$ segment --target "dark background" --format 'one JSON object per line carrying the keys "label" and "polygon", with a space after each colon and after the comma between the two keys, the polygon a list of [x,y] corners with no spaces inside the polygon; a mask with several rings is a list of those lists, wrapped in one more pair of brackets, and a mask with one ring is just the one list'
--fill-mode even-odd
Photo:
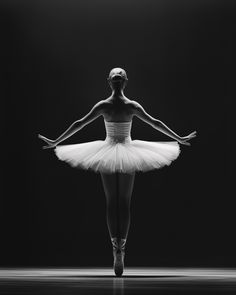
{"label": "dark background", "polygon": [[[127,71],[129,82],[125,95],[141,103],[151,115],[161,120],[182,136],[197,129],[198,137],[193,140],[191,147],[182,146],[181,156],[170,166],[157,171],[137,174],[132,200],[132,219],[127,244],[126,266],[236,266],[235,213],[235,192],[233,180],[234,160],[233,107],[229,89],[231,79],[230,64],[232,59],[231,44],[232,40],[231,1],[137,0],[122,1],[94,0],[55,0],[25,1],[1,1],[1,46],[3,50],[1,67],[3,84],[2,91],[4,110],[1,117],[3,129],[1,166],[2,170],[1,201],[1,266],[112,266],[112,251],[105,216],[105,199],[99,174],[73,169],[67,164],[58,160],[51,149],[42,150],[43,142],[36,137],[39,133],[55,140],[74,121],[85,115],[96,102],[109,96],[110,92],[106,79],[112,67],[122,67]],[[99,118],[63,143],[66,144],[105,138],[103,119]],[[133,123],[132,138],[157,141],[170,139],[135,118]]]}

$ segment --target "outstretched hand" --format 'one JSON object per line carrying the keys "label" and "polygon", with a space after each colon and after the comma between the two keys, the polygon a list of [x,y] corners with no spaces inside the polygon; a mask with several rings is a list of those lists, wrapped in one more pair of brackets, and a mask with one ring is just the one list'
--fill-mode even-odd
{"label": "outstretched hand", "polygon": [[181,144],[190,146],[190,143],[188,141],[195,137],[196,137],[197,132],[195,131],[191,133],[187,136],[183,137],[181,137],[181,139],[179,141]]}
{"label": "outstretched hand", "polygon": [[38,137],[47,143],[48,145],[42,147],[43,149],[54,148],[57,144],[55,140],[51,140],[39,134],[38,133]]}

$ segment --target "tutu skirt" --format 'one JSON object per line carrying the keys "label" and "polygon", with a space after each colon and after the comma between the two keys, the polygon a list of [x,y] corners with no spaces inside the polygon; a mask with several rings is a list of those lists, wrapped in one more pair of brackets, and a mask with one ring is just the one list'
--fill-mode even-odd
{"label": "tutu skirt", "polygon": [[179,156],[180,150],[178,142],[174,141],[168,142],[158,142],[138,140],[132,140],[130,136],[131,122],[105,122],[107,136],[105,140],[98,140],[89,142],[65,145],[59,145],[55,147],[54,151],[58,159],[66,162],[75,168],[90,169],[96,172],[113,173],[117,172],[124,173],[131,173],[135,171],[147,171],[160,168],[166,165],[168,165]]}

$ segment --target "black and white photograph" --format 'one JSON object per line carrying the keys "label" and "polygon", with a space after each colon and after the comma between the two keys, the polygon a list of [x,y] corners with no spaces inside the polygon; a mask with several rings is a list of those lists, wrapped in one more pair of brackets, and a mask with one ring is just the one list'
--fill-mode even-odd
{"label": "black and white photograph", "polygon": [[235,128],[232,88],[234,75],[232,65],[233,47],[234,1],[211,0],[2,0],[0,4],[1,26],[1,71],[3,107],[2,117],[1,198],[0,294],[64,295],[97,294],[125,295],[132,294],[236,294],[235,177]]}

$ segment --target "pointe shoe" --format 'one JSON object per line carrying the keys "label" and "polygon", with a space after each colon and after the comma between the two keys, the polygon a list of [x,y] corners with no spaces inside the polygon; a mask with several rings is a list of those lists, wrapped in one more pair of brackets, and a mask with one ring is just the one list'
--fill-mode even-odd
{"label": "pointe shoe", "polygon": [[110,240],[112,241],[113,249],[113,253],[114,261],[113,266],[115,274],[119,277],[122,276],[124,268],[125,247],[126,239],[123,239],[113,238]]}

